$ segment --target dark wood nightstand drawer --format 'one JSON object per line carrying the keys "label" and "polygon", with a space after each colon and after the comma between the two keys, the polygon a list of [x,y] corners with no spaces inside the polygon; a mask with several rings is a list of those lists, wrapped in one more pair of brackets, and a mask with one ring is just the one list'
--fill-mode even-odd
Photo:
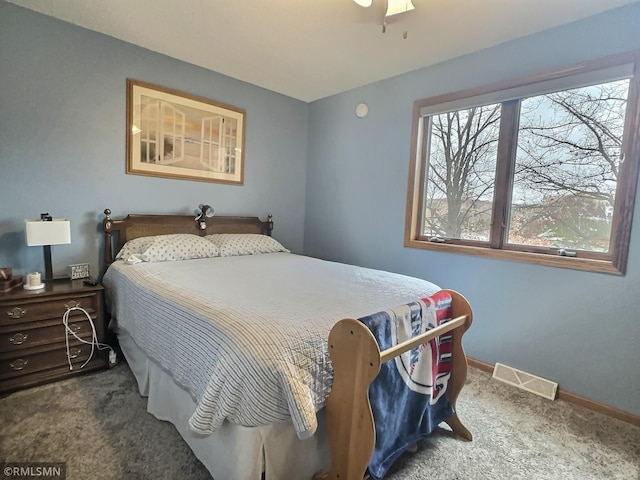
{"label": "dark wood nightstand drawer", "polygon": [[[99,305],[98,306],[99,298],[95,293],[83,294],[79,293],[66,298],[53,298],[41,297],[36,300],[32,299],[12,302],[4,302],[0,311],[0,326],[4,325],[34,321],[51,318],[57,318],[62,319],[63,314],[70,308],[75,307],[80,307],[85,310],[90,314],[98,311]],[[81,311],[77,310],[70,313],[74,316],[84,315]]]}
{"label": "dark wood nightstand drawer", "polygon": [[84,368],[79,369],[80,364],[72,370],[69,370],[68,364],[32,373],[6,379],[0,383],[0,395],[2,395],[18,390],[68,378],[80,374],[103,369],[105,368],[105,360],[101,357],[94,356]]}
{"label": "dark wood nightstand drawer", "polygon": [[[32,322],[23,324],[11,325],[10,328],[5,327],[0,329],[0,353],[18,351],[27,348],[43,345],[64,342],[65,338],[65,328],[61,320],[48,320],[50,321]],[[84,315],[80,317],[71,317],[68,323],[70,330],[81,337],[88,337],[86,341],[90,340],[92,333],[91,325]],[[73,335],[69,332],[69,339],[73,340]]]}
{"label": "dark wood nightstand drawer", "polygon": [[[29,353],[33,350],[26,350],[12,358],[6,358],[7,355],[2,355],[0,362],[0,380],[4,380],[10,378],[24,375],[68,364],[67,354],[65,344],[58,344],[55,349],[40,351],[36,353]],[[77,342],[70,343],[70,356],[73,367],[79,367],[89,357],[91,350],[91,346]],[[97,347],[94,351],[94,356],[98,355]]]}

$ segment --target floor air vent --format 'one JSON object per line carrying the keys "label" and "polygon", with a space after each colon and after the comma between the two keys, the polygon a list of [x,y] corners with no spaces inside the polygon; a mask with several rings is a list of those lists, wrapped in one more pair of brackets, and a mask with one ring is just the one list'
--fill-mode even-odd
{"label": "floor air vent", "polygon": [[554,382],[516,369],[496,362],[493,374],[493,378],[509,384],[551,400],[555,400],[558,384]]}

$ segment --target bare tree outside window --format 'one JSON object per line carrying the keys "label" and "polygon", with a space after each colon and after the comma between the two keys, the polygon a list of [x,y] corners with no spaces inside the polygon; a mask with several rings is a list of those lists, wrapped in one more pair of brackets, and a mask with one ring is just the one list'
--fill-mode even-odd
{"label": "bare tree outside window", "polygon": [[623,80],[528,98],[522,100],[509,233],[509,242],[608,252],[611,232],[611,213],[614,205],[622,147],[622,142],[629,81]]}
{"label": "bare tree outside window", "polygon": [[431,117],[431,131],[429,153],[429,172],[426,179],[425,214],[425,234],[453,238],[488,241],[490,228],[500,115],[500,104],[495,104],[437,115]]}

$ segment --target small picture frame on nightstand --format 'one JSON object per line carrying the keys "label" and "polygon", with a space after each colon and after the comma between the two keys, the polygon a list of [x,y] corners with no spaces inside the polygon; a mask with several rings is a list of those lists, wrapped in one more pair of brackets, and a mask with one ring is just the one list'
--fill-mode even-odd
{"label": "small picture frame on nightstand", "polygon": [[79,264],[69,265],[69,276],[71,280],[86,278],[90,277],[89,263],[85,263],[83,264]]}

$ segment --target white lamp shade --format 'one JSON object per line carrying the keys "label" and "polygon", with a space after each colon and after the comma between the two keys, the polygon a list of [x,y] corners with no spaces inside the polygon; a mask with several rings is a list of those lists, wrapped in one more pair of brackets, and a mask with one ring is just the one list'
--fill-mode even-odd
{"label": "white lamp shade", "polygon": [[51,221],[34,220],[26,219],[26,241],[28,246],[39,246],[48,245],[67,244],[71,243],[70,230],[70,222],[66,219],[54,219]]}

